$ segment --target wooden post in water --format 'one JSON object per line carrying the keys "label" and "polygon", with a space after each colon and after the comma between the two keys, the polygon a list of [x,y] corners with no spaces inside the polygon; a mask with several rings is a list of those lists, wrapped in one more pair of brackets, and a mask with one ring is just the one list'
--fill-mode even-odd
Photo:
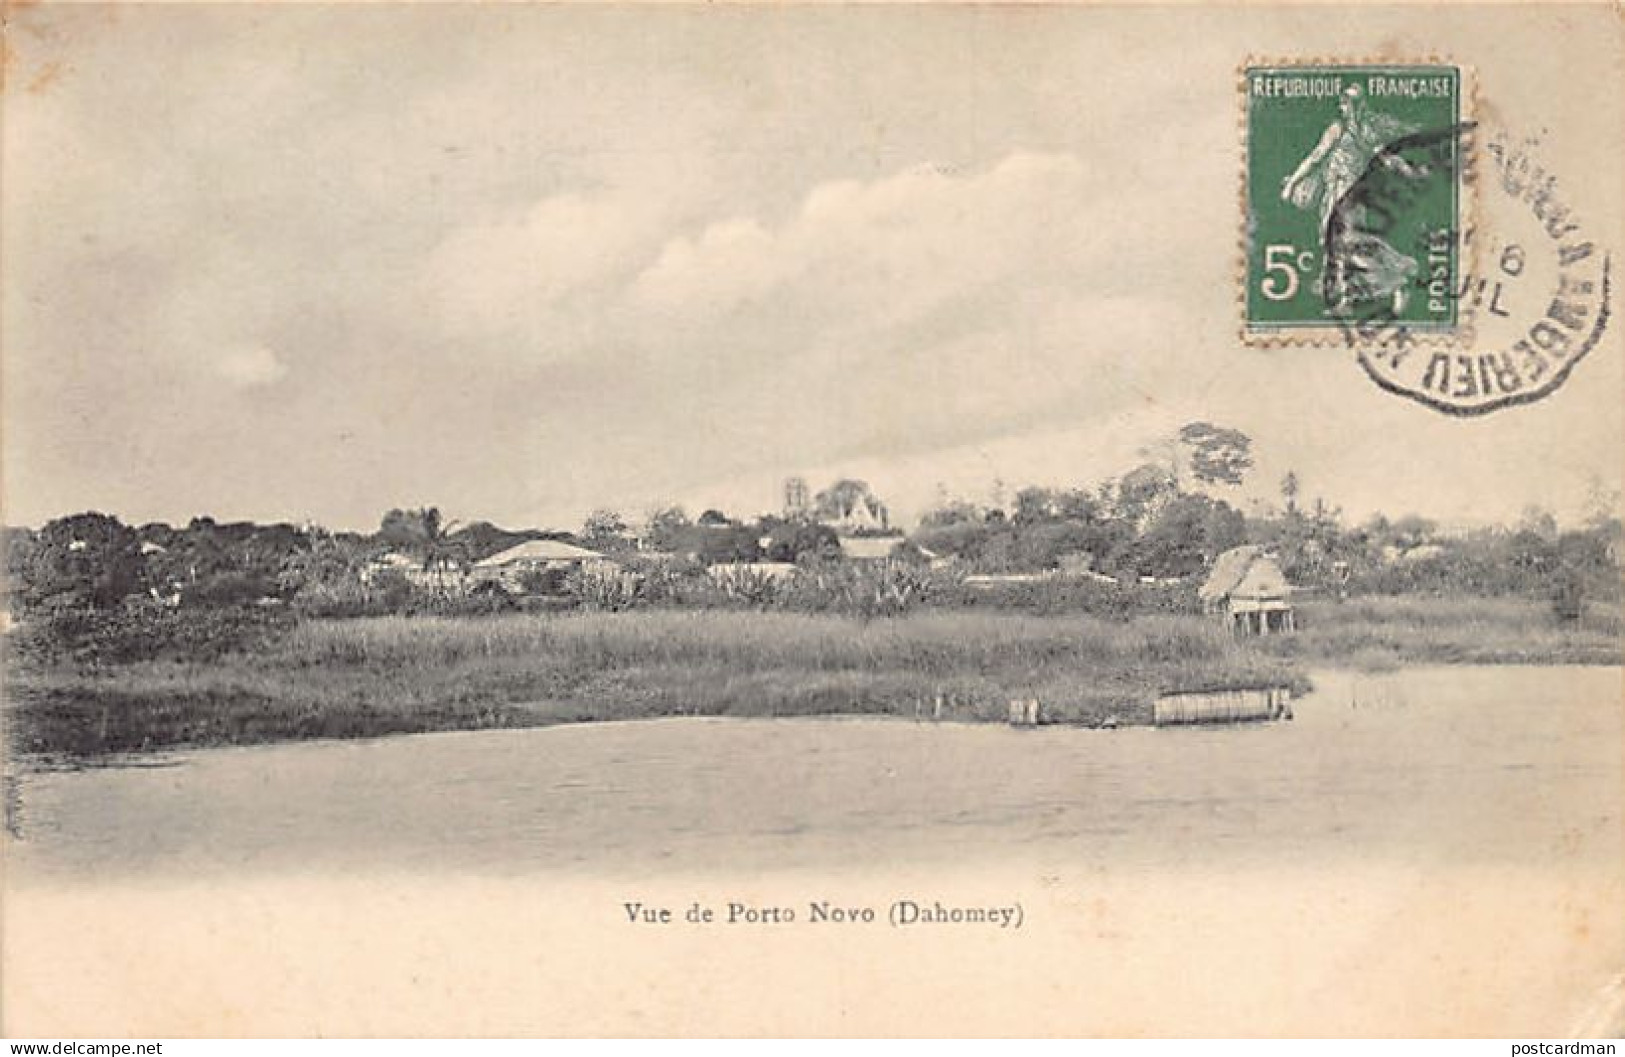
{"label": "wooden post in water", "polygon": [[1037,698],[1024,699],[1014,698],[1008,702],[1008,723],[1013,726],[1038,726],[1042,709]]}

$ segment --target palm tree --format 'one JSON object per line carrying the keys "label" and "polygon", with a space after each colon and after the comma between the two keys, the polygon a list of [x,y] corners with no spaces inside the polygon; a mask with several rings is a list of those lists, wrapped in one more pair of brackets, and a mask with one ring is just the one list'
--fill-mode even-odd
{"label": "palm tree", "polygon": [[1288,471],[1281,481],[1280,488],[1285,504],[1286,513],[1290,516],[1297,514],[1297,501],[1300,491],[1300,483],[1297,474],[1293,471]]}
{"label": "palm tree", "polygon": [[460,522],[444,522],[438,507],[425,507],[414,510],[391,510],[383,519],[379,536],[416,553],[420,558],[425,578],[437,587],[445,587],[448,573],[454,570],[460,578],[467,565],[467,555],[461,541],[453,539]]}

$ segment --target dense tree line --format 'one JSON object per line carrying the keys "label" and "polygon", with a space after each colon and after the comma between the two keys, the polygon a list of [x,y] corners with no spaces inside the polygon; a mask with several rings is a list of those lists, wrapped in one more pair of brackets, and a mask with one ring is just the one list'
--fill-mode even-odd
{"label": "dense tree line", "polygon": [[1580,525],[1560,531],[1550,514],[1532,509],[1515,525],[1446,534],[1434,521],[1415,516],[1392,519],[1379,515],[1354,525],[1322,500],[1299,505],[1300,484],[1295,474],[1283,482],[1284,506],[1269,512],[1244,515],[1224,500],[1180,489],[1174,476],[1149,466],[1093,490],[1028,488],[1018,492],[1010,509],[946,500],[927,513],[913,539],[926,548],[959,559],[970,572],[1029,573],[1083,569],[1124,582],[1198,579],[1221,552],[1243,543],[1260,544],[1278,557],[1291,584],[1341,594],[1443,593],[1541,596],[1578,591],[1591,598],[1614,599],[1620,595],[1621,521],[1603,510]]}
{"label": "dense tree line", "polygon": [[[594,510],[578,533],[502,529],[488,522],[448,523],[436,507],[387,511],[374,533],[331,532],[315,526],[221,522],[202,516],[178,527],[158,522],[132,527],[109,515],[91,512],[53,520],[39,530],[3,529],[9,609],[20,616],[110,612],[138,603],[152,607],[199,610],[286,606],[309,615],[357,615],[408,610],[431,602],[400,566],[369,570],[369,563],[387,554],[403,560],[407,569],[466,571],[478,561],[530,540],[557,539],[625,560],[650,549],[700,567],[722,563],[829,561],[840,553],[835,531],[811,518],[769,515],[745,523],[711,509],[692,522],[679,506],[656,512],[640,539],[614,511]],[[559,593],[564,578],[537,573],[532,594]]]}
{"label": "dense tree line", "polygon": [[[1277,555],[1291,583],[1334,593],[1417,593],[1515,594],[1618,599],[1621,528],[1612,497],[1600,497],[1586,523],[1561,530],[1551,515],[1532,507],[1515,525],[1449,534],[1422,517],[1375,517],[1355,525],[1322,499],[1306,500],[1300,476],[1289,472],[1279,484],[1280,505],[1244,513],[1228,500],[1253,467],[1250,438],[1233,429],[1197,421],[1146,450],[1146,462],[1116,479],[1077,487],[1027,487],[983,505],[942,495],[902,548],[918,565],[951,566],[954,575],[1051,573],[1070,587],[1025,588],[1010,594],[1028,608],[1083,606],[1130,613],[1142,604],[1135,591],[1194,586],[1222,552],[1244,543],[1261,544]],[[193,519],[183,526],[154,523],[130,527],[103,513],[58,518],[37,530],[3,529],[10,611],[81,628],[88,614],[144,612],[151,628],[163,625],[158,612],[251,612],[338,616],[423,610],[461,612],[509,602],[498,589],[472,598],[447,599],[401,568],[463,572],[482,559],[529,540],[560,539],[604,553],[643,579],[585,586],[577,602],[626,598],[680,603],[711,598],[702,570],[722,563],[793,563],[836,583],[842,550],[833,521],[849,534],[891,535],[885,503],[863,481],[841,480],[814,495],[798,479],[783,512],[744,521],[712,508],[692,519],[681,506],[655,510],[637,530],[613,509],[594,510],[576,533],[502,529],[489,522],[450,522],[434,507],[390,510],[373,533],[330,532],[318,527]],[[549,596],[568,594],[565,574],[538,571],[522,594]],[[931,598],[961,598],[933,581]],[[867,582],[841,588],[850,595],[877,588]],[[395,565],[380,569],[375,560],[385,554]],[[1152,608],[1183,604],[1171,596]]]}
{"label": "dense tree line", "polygon": [[560,534],[506,531],[486,523],[467,525],[451,536],[434,508],[388,511],[375,534],[334,533],[315,526],[221,522],[201,516],[180,527],[155,522],[131,528],[110,515],[91,512],[53,520],[37,531],[9,527],[4,539],[10,607],[21,613],[106,610],[139,598],[178,607],[217,608],[289,602],[358,590],[362,566],[381,553],[401,553],[426,566],[441,561],[465,564],[525,540]]}

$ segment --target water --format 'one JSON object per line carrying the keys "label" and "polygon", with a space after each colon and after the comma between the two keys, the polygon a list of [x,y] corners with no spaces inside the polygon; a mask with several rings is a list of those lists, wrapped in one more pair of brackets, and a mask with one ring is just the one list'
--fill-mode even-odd
{"label": "water", "polygon": [[[1567,1036],[1619,1027],[1625,948],[1625,713],[1619,669],[1453,668],[1366,675],[1322,672],[1291,723],[1106,731],[919,724],[885,719],[680,720],[199,751],[109,768],[23,775],[15,790],[21,838],[8,847],[4,1003],[15,1035],[749,1033]],[[880,909],[899,897],[967,904],[1020,903],[1027,924],[1019,931],[631,926],[622,904],[748,903],[805,909],[815,898]]]}
{"label": "water", "polygon": [[1016,857],[1132,868],[1340,856],[1533,861],[1564,847],[1571,856],[1617,858],[1621,778],[1622,713],[1617,669],[1423,669],[1373,677],[1323,672],[1292,723],[1110,732],[852,719],[762,720],[694,719],[285,745],[181,754],[132,766],[24,776],[20,784],[20,870],[76,875],[392,868],[489,872],[828,868],[853,860],[901,864]]}

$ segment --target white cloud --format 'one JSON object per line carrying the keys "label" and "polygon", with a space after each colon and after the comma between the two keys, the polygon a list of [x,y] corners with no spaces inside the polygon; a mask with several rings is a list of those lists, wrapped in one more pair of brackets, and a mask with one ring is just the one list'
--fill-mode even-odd
{"label": "white cloud", "polygon": [[[1592,355],[1557,397],[1476,425],[1447,420],[1375,390],[1340,350],[1241,351],[1235,341],[1237,128],[1228,79],[1252,28],[1199,25],[1180,40],[1184,76],[1166,77],[1161,50],[1095,32],[1088,19],[949,18],[918,48],[879,47],[893,30],[925,32],[901,9],[828,19],[811,10],[718,21],[671,13],[646,33],[588,9],[411,8],[384,19],[350,6],[245,11],[198,6],[130,11],[74,43],[73,76],[7,101],[8,140],[27,144],[6,172],[6,306],[7,485],[35,517],[95,504],[144,518],[236,507],[370,526],[387,506],[429,501],[520,524],[556,508],[622,505],[749,476],[740,508],[772,504],[781,475],[859,472],[905,507],[911,491],[1089,478],[1129,436],[1199,415],[1253,432],[1266,483],[1290,467],[1338,502],[1429,510],[1526,495],[1554,506],[1590,470],[1619,481],[1621,359],[1617,343]],[[104,19],[42,4],[37,17]],[[1585,114],[1584,128],[1611,128],[1607,107]],[[274,399],[218,400],[230,387]],[[109,474],[99,451],[131,453]],[[1576,201],[1611,203],[1598,184]],[[1153,17],[1144,40],[1172,32]],[[256,445],[199,442],[244,435]]]}
{"label": "white cloud", "polygon": [[287,365],[280,359],[275,351],[263,345],[245,345],[226,348],[219,352],[212,364],[218,375],[234,387],[248,389],[271,385],[285,377],[288,372]]}
{"label": "white cloud", "polygon": [[[707,479],[750,478],[765,467],[818,467],[864,460],[931,460],[932,451],[958,451],[1006,437],[1065,430],[1157,404],[1216,368],[1211,362],[1192,363],[1169,330],[1186,313],[1169,290],[1141,288],[1116,273],[1136,267],[1105,234],[1109,221],[1139,214],[1150,191],[1098,186],[1082,161],[1072,155],[1016,152],[975,173],[919,168],[871,181],[837,180],[816,184],[780,219],[765,209],[718,219],[643,250],[648,267],[601,284],[567,311],[562,305],[534,331],[539,341],[571,333],[624,360],[602,363],[617,395],[591,413],[558,410],[594,433],[605,476],[590,486],[669,492]],[[555,417],[538,427],[539,453],[567,442]],[[568,484],[550,479],[547,502],[571,501]],[[958,456],[940,461],[946,470],[963,468]],[[663,430],[658,445],[647,443],[652,429]],[[639,258],[629,249],[615,267]]]}
{"label": "white cloud", "polygon": [[814,187],[793,216],[777,228],[745,215],[714,223],[696,235],[673,238],[635,283],[635,300],[649,309],[691,317],[755,307],[802,321],[862,318],[881,326],[911,321],[969,292],[1020,277],[1034,282],[1081,264],[1091,254],[1093,241],[1079,224],[1079,202],[1087,202],[1090,181],[1082,163],[1072,156],[1017,152],[984,173],[960,176],[925,167],[869,183],[841,180]]}
{"label": "white cloud", "polygon": [[647,241],[659,210],[632,195],[566,193],[546,198],[521,211],[453,230],[435,251],[424,272],[421,285],[426,304],[436,307],[451,333],[486,333],[510,331],[532,324],[559,300],[612,278],[628,266],[628,256]]}

